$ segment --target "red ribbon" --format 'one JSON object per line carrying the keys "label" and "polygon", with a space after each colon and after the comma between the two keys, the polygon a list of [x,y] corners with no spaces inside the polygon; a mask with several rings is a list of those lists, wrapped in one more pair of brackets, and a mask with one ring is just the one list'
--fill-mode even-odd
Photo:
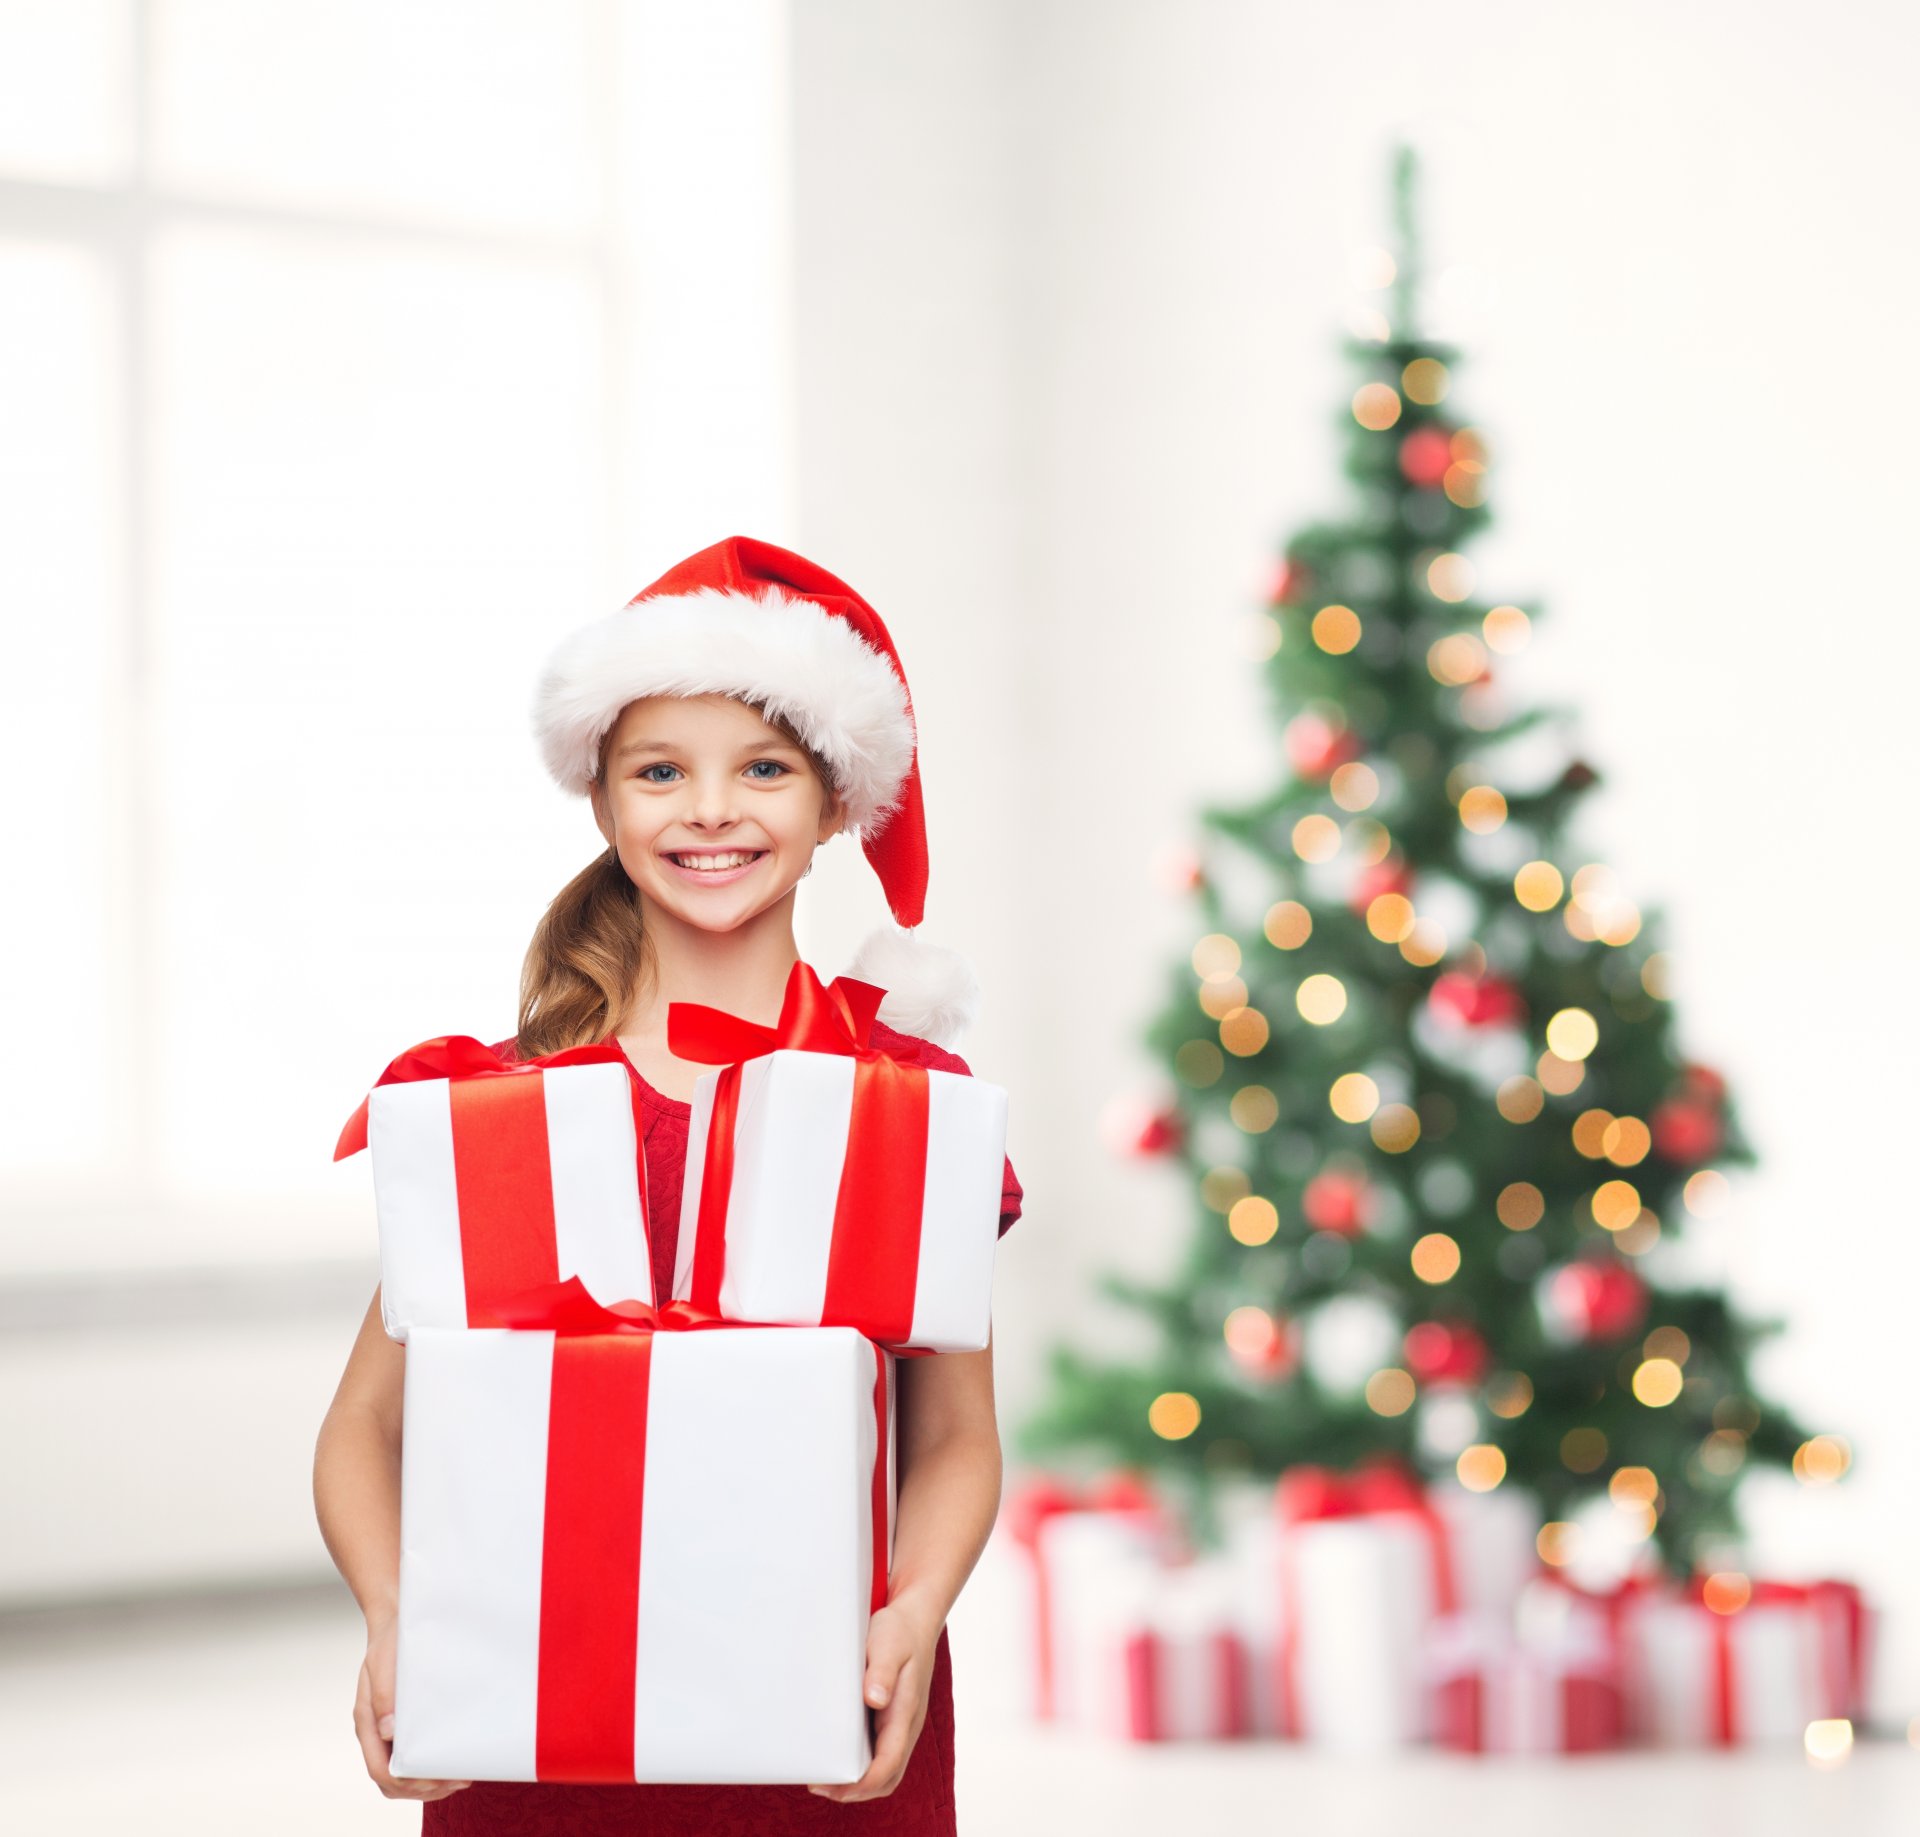
{"label": "red ribbon", "polygon": [[[628,1072],[636,1140],[636,1176],[644,1231],[649,1231],[644,1174],[645,1119],[636,1076],[623,1051],[614,1042],[579,1046],[523,1061],[505,1061],[472,1036],[441,1036],[412,1047],[391,1062],[375,1084],[448,1079],[458,1222],[468,1327],[503,1324],[497,1308],[504,1298],[556,1279],[559,1271],[544,1093],[537,1074],[563,1065],[619,1062]],[[343,1159],[367,1147],[369,1099],[363,1099],[343,1130],[333,1158]]]}
{"label": "red ribbon", "polygon": [[[540,1606],[535,1776],[544,1782],[631,1783],[634,1778],[636,1663],[647,1422],[654,1337],[657,1332],[731,1329],[762,1324],[726,1319],[679,1300],[656,1305],[629,1300],[602,1305],[575,1278],[535,1286],[502,1301],[495,1310],[511,1328],[554,1331]],[[869,1611],[885,1606],[889,1580],[887,1489],[888,1409],[885,1354],[877,1351],[873,1398],[877,1435],[871,1503],[873,1544]]]}
{"label": "red ribbon", "polygon": [[1286,1533],[1294,1527],[1311,1521],[1389,1513],[1411,1515],[1426,1534],[1430,1555],[1435,1614],[1455,1612],[1456,1592],[1447,1526],[1411,1469],[1390,1457],[1362,1463],[1346,1474],[1315,1464],[1298,1464],[1280,1475],[1274,1499],[1280,1523],[1280,1603],[1282,1622],[1277,1650],[1277,1689],[1281,1727],[1296,1738],[1305,1732],[1304,1708],[1298,1684],[1301,1610],[1296,1541]]}
{"label": "red ribbon", "polygon": [[809,964],[797,960],[790,970],[778,1023],[772,1029],[702,1004],[674,1002],[668,1006],[669,1049],[675,1058],[724,1066],[718,1077],[706,1139],[690,1291],[696,1305],[717,1313],[725,1264],[727,1223],[743,1062],[785,1048],[854,1058],[852,1113],[836,1201],[820,1325],[849,1325],[890,1346],[908,1340],[912,1325],[925,1189],[929,1094],[928,1071],[869,1043],[870,1031],[885,990],[844,975],[825,987]]}

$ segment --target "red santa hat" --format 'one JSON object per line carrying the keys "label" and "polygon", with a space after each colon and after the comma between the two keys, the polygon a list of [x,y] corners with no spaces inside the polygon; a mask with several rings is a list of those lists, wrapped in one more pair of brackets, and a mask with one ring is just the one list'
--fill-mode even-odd
{"label": "red santa hat", "polygon": [[601,746],[625,705],[651,695],[730,694],[783,716],[828,766],[847,811],[847,823],[879,877],[895,922],[865,939],[849,973],[888,991],[878,1017],[901,1031],[949,1044],[972,1020],[980,999],[977,978],[958,953],[919,938],[929,868],[913,711],[903,668],[882,619],[853,589],[818,565],[769,543],[735,535],[680,562],[618,612],[575,630],[554,649],[542,673],[532,715],[547,769],[565,791],[584,796],[598,768]]}

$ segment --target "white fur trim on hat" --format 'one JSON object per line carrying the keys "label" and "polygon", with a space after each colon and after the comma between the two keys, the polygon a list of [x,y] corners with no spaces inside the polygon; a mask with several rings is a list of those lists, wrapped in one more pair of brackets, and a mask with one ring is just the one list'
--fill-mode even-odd
{"label": "white fur trim on hat", "polygon": [[539,682],[532,714],[546,768],[565,791],[584,796],[598,768],[600,747],[624,707],[643,696],[725,693],[761,704],[791,721],[806,743],[828,763],[847,810],[847,828],[860,836],[878,827],[892,810],[913,762],[915,734],[905,687],[890,661],[847,622],[814,603],[770,585],[761,596],[717,587],[645,598],[573,632],[552,652]]}
{"label": "white fur trim on hat", "polygon": [[970,964],[954,949],[924,941],[916,931],[888,924],[871,933],[861,944],[848,975],[888,991],[876,1011],[879,1019],[897,1030],[951,1048],[977,1017],[981,991],[979,981]]}

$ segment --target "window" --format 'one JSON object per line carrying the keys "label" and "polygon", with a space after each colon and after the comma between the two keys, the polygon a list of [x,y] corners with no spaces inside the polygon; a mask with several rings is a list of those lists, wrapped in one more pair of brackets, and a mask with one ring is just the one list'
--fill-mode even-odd
{"label": "window", "polygon": [[14,656],[0,677],[9,893],[0,906],[10,1036],[0,1075],[0,1273],[367,1252],[365,1165],[331,1166],[333,1136],[387,1058],[432,1033],[511,1031],[520,953],[548,897],[598,849],[589,816],[545,781],[526,724],[537,664],[560,633],[617,605],[674,558],[723,535],[789,523],[784,23],[776,0],[711,8],[598,1],[0,0],[0,589]]}

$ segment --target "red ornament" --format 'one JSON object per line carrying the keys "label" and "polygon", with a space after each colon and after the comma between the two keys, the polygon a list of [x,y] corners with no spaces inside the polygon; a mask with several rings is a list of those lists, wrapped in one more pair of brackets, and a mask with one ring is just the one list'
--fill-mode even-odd
{"label": "red ornament", "polygon": [[1371,1187],[1364,1177],[1335,1170],[1318,1173],[1307,1185],[1302,1196],[1302,1210],[1307,1222],[1316,1228],[1351,1237],[1363,1233],[1371,1214]]}
{"label": "red ornament", "polygon": [[1410,1328],[1404,1337],[1402,1351],[1408,1370],[1420,1384],[1458,1383],[1473,1384],[1485,1375],[1491,1361],[1485,1337],[1469,1323],[1456,1319],[1423,1321]]}
{"label": "red ornament", "polygon": [[1184,1141],[1185,1122],[1177,1107],[1156,1104],[1140,1096],[1121,1096],[1110,1101],[1102,1117],[1102,1134],[1110,1150],[1120,1156],[1141,1158],[1170,1153]]}
{"label": "red ornament", "polygon": [[1169,893],[1182,894],[1197,891],[1205,882],[1204,866],[1198,853],[1188,845],[1168,845],[1155,856],[1154,871],[1158,884]]}
{"label": "red ornament", "polygon": [[1453,460],[1450,432],[1439,427],[1425,426],[1412,431],[1402,440],[1399,450],[1399,463],[1404,476],[1417,487],[1431,489],[1440,487]]}
{"label": "red ornament", "polygon": [[1702,1103],[1718,1107],[1724,1104],[1727,1091],[1726,1079],[1716,1070],[1702,1063],[1686,1061],[1681,1068],[1682,1091]]}
{"label": "red ornament", "polygon": [[1718,1153],[1723,1141],[1723,1125],[1719,1113],[1707,1105],[1685,1098],[1674,1098],[1657,1105],[1648,1119],[1654,1151],[1666,1160],[1681,1165],[1692,1165],[1711,1159]]}
{"label": "red ornament", "polygon": [[1412,884],[1412,873],[1404,859],[1396,855],[1390,855],[1381,861],[1367,865],[1355,876],[1349,901],[1354,910],[1362,912],[1377,898],[1386,893],[1408,894]]}
{"label": "red ornament", "polygon": [[1311,571],[1290,558],[1283,558],[1275,567],[1268,589],[1268,604],[1277,606],[1297,600],[1305,595],[1311,582]]}
{"label": "red ornament", "polygon": [[1335,725],[1319,714],[1307,712],[1296,717],[1286,728],[1285,743],[1289,760],[1301,776],[1311,779],[1327,778],[1337,768],[1357,757],[1362,748],[1350,729]]}
{"label": "red ornament", "polygon": [[1249,1375],[1265,1379],[1277,1379],[1290,1375],[1297,1365],[1299,1348],[1297,1333],[1290,1322],[1281,1317],[1268,1315],[1268,1327],[1256,1338],[1251,1334],[1240,1334],[1228,1341],[1229,1351],[1237,1366]]}
{"label": "red ornament", "polygon": [[1635,1330],[1645,1318],[1648,1302],[1648,1287],[1636,1272],[1620,1262],[1583,1259],[1560,1266],[1547,1277],[1545,1296],[1547,1309],[1554,1322],[1575,1339],[1588,1343],[1619,1338]]}
{"label": "red ornament", "polygon": [[1445,1024],[1475,1028],[1516,1025],[1524,1021],[1527,1008],[1517,988],[1505,979],[1490,973],[1476,976],[1461,970],[1448,970],[1436,978],[1428,993],[1428,1008],[1435,1018]]}

